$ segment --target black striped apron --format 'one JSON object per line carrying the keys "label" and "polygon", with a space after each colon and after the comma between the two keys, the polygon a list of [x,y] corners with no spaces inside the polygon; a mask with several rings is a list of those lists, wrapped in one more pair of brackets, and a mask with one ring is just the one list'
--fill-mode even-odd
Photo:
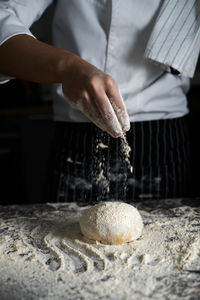
{"label": "black striped apron", "polygon": [[[104,133],[91,123],[73,123],[57,122],[55,132],[49,164],[50,166],[49,171],[47,201],[58,202],[78,202],[95,203],[102,200],[120,200],[128,202],[149,199],[158,199],[184,197],[187,196],[190,176],[190,155],[189,142],[186,117],[180,118],[149,121],[131,123],[131,129],[126,135],[129,144],[132,150],[130,153],[130,161],[133,167],[133,172],[131,173],[126,164],[123,156],[120,152],[121,146],[121,138],[115,139]],[[101,162],[101,168],[109,184],[109,193],[102,185],[97,183],[94,179],[99,171],[99,162]],[[106,148],[98,148],[99,141],[108,147]]]}

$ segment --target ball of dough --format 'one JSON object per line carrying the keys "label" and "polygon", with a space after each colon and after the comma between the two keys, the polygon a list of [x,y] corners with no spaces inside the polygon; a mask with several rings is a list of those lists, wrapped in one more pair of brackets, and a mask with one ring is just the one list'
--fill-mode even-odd
{"label": "ball of dough", "polygon": [[107,202],[95,205],[88,209],[84,211],[80,219],[80,226],[82,234],[87,238],[93,240],[99,241],[105,244],[122,244],[139,238],[142,232],[143,228],[143,222],[141,216],[136,208],[131,205],[121,202]]}

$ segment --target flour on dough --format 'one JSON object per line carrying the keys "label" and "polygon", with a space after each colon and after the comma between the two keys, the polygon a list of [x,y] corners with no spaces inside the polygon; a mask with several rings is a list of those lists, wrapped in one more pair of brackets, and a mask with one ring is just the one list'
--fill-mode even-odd
{"label": "flour on dough", "polygon": [[82,216],[80,218],[80,227],[83,234],[86,238],[102,242],[104,244],[121,244],[135,240],[140,237],[143,229],[143,222],[141,216],[136,208],[131,205],[121,202],[106,202],[95,205],[83,212]]}

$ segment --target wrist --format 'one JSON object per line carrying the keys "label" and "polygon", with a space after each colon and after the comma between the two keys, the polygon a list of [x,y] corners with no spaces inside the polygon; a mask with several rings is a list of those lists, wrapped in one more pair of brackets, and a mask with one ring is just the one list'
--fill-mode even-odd
{"label": "wrist", "polygon": [[65,51],[61,51],[63,52],[59,54],[59,57],[57,61],[55,71],[56,69],[56,74],[57,82],[62,83],[70,73],[71,68],[74,62],[74,61],[79,57],[74,54],[68,51],[64,50]]}

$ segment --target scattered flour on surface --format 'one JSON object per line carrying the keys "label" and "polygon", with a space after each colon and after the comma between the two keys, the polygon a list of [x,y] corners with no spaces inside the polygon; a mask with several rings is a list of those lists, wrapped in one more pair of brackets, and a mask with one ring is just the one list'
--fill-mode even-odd
{"label": "scattered flour on surface", "polygon": [[142,235],[139,239],[122,245],[106,245],[86,239],[82,236],[79,224],[79,217],[87,207],[80,207],[73,203],[52,203],[47,205],[19,206],[13,206],[0,208],[0,291],[1,299],[86,299],[111,299],[115,300],[128,299],[192,299],[198,299],[200,283],[199,275],[200,265],[200,236],[199,232],[200,220],[200,209],[186,206],[167,209],[154,208],[139,209],[145,225]]}

